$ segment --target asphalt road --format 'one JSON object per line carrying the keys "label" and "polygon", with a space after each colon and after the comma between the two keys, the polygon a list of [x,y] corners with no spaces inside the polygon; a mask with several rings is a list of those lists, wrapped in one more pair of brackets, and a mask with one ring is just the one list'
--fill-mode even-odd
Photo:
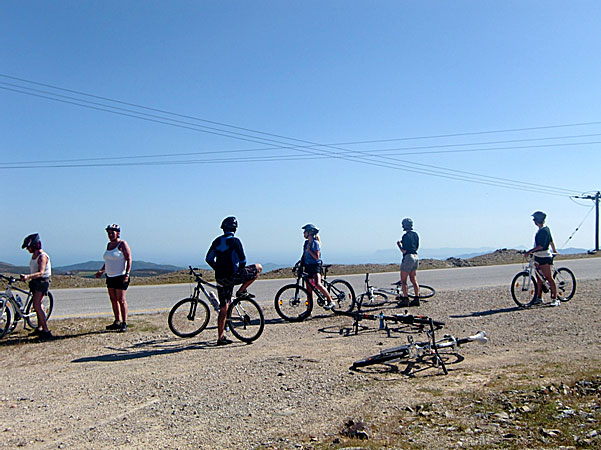
{"label": "asphalt road", "polygon": [[[514,275],[522,269],[522,264],[426,270],[418,271],[418,282],[435,287],[437,293],[442,293],[446,290],[506,285],[508,289]],[[61,289],[53,290],[55,305],[52,318],[104,316],[112,317],[111,307],[106,288],[86,288],[84,289]],[[127,300],[130,314],[134,314],[167,311],[179,300],[189,296],[193,289],[193,284],[179,284],[175,285],[145,286],[131,286],[127,292]],[[567,266],[575,273],[577,280],[596,279],[601,277],[601,258],[591,258],[559,261],[557,267]],[[279,288],[296,280],[290,279],[279,279],[277,280],[259,280],[252,285],[250,290],[262,304],[271,304]],[[379,287],[386,287],[399,279],[399,272],[370,274],[370,284]],[[357,294],[364,292],[364,274],[344,276],[353,286]]]}

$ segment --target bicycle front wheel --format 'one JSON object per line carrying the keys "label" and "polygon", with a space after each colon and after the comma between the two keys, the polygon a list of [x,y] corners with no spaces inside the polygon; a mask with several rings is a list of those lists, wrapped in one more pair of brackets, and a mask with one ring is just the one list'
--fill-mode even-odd
{"label": "bicycle front wheel", "polygon": [[311,313],[313,307],[313,303],[309,296],[308,291],[303,287],[296,284],[291,284],[283,287],[277,292],[274,303],[277,314],[283,319],[292,322],[304,321]]}
{"label": "bicycle front wheel", "polygon": [[559,300],[563,302],[567,302],[574,296],[576,289],[576,280],[574,275],[572,271],[567,268],[563,267],[557,269],[553,276],[557,286],[557,291]]}
{"label": "bicycle front wheel", "polygon": [[358,309],[364,308],[376,307],[380,307],[386,304],[388,300],[388,296],[382,293],[378,292],[373,292],[372,294],[366,293],[361,294],[361,295],[357,301],[357,305]]}
{"label": "bicycle front wheel", "polygon": [[[27,323],[30,327],[34,329],[38,328],[38,322],[37,315],[33,306],[33,301],[30,301],[26,309],[25,314],[25,319]],[[52,293],[49,290],[42,299],[41,306],[47,320],[49,319],[51,314],[53,310],[53,306],[54,302]]]}
{"label": "bicycle front wheel", "polygon": [[205,329],[210,319],[210,311],[208,306],[203,300],[192,298],[186,298],[176,303],[169,313],[168,320],[168,324],[171,331],[177,336],[186,338],[195,336]]}
{"label": "bicycle front wheel", "polygon": [[[419,298],[421,299],[425,299],[433,297],[435,294],[435,289],[432,287],[425,285],[421,285],[420,283],[419,288]],[[415,291],[413,286],[409,282],[408,289],[408,296],[411,297],[415,297]]]}
{"label": "bicycle front wheel", "polygon": [[227,320],[230,326],[231,333],[238,339],[244,342],[250,343],[260,337],[264,329],[264,317],[262,309],[257,302],[252,299],[245,298],[241,299],[235,299],[231,304],[228,310]]}
{"label": "bicycle front wheel", "polygon": [[3,295],[0,299],[0,303],[2,306],[0,309],[0,338],[2,338],[8,331],[12,323],[11,309],[9,305],[8,297]]}
{"label": "bicycle front wheel", "polygon": [[354,291],[351,285],[346,280],[338,279],[326,284],[328,293],[331,295],[334,305],[334,310],[349,312],[353,310],[356,300]]}
{"label": "bicycle front wheel", "polygon": [[535,298],[537,286],[534,276],[530,275],[528,271],[524,271],[515,275],[511,284],[511,294],[514,301],[519,307],[525,307]]}

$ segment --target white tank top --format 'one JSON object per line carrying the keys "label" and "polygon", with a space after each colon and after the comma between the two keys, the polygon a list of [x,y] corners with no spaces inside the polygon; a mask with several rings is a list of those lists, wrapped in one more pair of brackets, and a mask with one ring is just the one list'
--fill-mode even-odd
{"label": "white tank top", "polygon": [[108,250],[104,252],[103,258],[105,262],[105,272],[108,277],[114,277],[124,275],[126,272],[126,263],[125,258],[123,252],[119,249],[121,242],[112,250]]}
{"label": "white tank top", "polygon": [[37,257],[33,257],[30,261],[30,274],[39,272],[39,264],[38,260],[41,255],[45,255],[47,258],[47,263],[44,271],[42,275],[43,278],[50,278],[51,274],[51,265],[49,256],[46,252],[42,251],[41,251],[39,256]]}

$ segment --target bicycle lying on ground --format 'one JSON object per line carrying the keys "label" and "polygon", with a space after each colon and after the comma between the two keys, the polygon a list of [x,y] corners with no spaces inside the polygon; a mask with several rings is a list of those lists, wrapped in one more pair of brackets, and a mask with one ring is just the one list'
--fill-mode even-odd
{"label": "bicycle lying on ground", "polygon": [[363,320],[379,321],[379,329],[387,332],[389,337],[391,330],[388,325],[390,323],[409,325],[418,327],[419,331],[423,331],[424,327],[432,325],[433,328],[438,329],[442,328],[446,324],[443,322],[434,320],[429,317],[422,315],[412,315],[407,313],[406,310],[404,314],[384,315],[383,313],[375,314],[364,313],[360,311],[352,312],[335,311],[335,314],[347,316],[354,319],[353,326],[353,330],[354,334],[358,334],[359,327],[359,323]]}
{"label": "bicycle lying on ground", "polygon": [[[399,281],[392,283],[393,288],[380,288],[370,285],[369,280],[369,273],[366,273],[365,282],[365,292],[359,295],[357,302],[359,308],[364,307],[380,307],[389,302],[397,303],[402,295],[402,291],[401,282]],[[430,298],[435,295],[435,289],[429,286],[420,284],[419,294],[419,300]],[[408,287],[408,295],[411,299],[415,297],[414,287],[409,282]],[[388,298],[391,294],[392,299]]]}
{"label": "bicycle lying on ground", "polygon": [[376,364],[380,364],[389,363],[397,361],[406,364],[406,368],[402,373],[406,375],[412,375],[415,371],[430,367],[440,368],[445,375],[449,373],[446,365],[454,354],[454,349],[470,342],[486,343],[488,339],[485,332],[481,331],[472,336],[458,339],[451,335],[445,335],[441,340],[435,340],[434,324],[430,323],[430,329],[426,332],[428,336],[428,341],[420,342],[414,342],[413,337],[409,335],[408,344],[383,350],[379,353],[353,363],[351,370]]}
{"label": "bicycle lying on ground", "polygon": [[[315,286],[313,279],[303,269],[299,261],[292,270],[297,277],[296,283],[286,285],[279,290],[275,297],[274,305],[277,313],[282,319],[293,322],[298,321],[302,321],[309,317],[312,311],[314,298],[316,297],[317,304],[325,309],[328,302],[326,298]],[[333,311],[350,311],[354,308],[355,302],[355,294],[351,284],[342,279],[335,279],[330,282],[326,279],[328,270],[332,265],[323,265],[324,273],[322,280],[323,285],[332,298],[334,304]],[[309,289],[313,295],[309,296]]]}
{"label": "bicycle lying on ground", "polygon": [[[17,326],[19,320],[23,319],[25,329],[28,325],[32,330],[38,327],[37,315],[33,307],[33,296],[31,292],[17,287],[13,285],[17,280],[13,277],[8,277],[0,274],[0,279],[7,281],[6,291],[0,294],[0,338],[6,334],[12,332]],[[54,301],[52,293],[49,290],[42,300],[42,308],[48,320],[52,312]],[[18,294],[13,291],[21,292],[27,296],[24,302]]]}
{"label": "bicycle lying on ground", "polygon": [[[519,307],[528,307],[532,301],[536,298],[537,290],[536,272],[543,283],[542,292],[546,293],[550,291],[550,286],[540,270],[535,263],[533,254],[531,254],[527,263],[524,264],[523,270],[514,276],[511,285],[511,294],[514,301]],[[557,268],[552,263],[552,275],[557,287],[557,297],[560,301],[565,302],[569,301],[574,295],[576,290],[576,279],[572,271],[566,267],[561,267]]]}
{"label": "bicycle lying on ground", "polygon": [[[169,314],[168,319],[169,328],[177,336],[186,338],[196,336],[205,329],[210,319],[210,308],[206,301],[199,297],[201,292],[215,311],[219,312],[219,304],[214,292],[207,290],[205,285],[217,290],[217,286],[206,281],[202,278],[202,274],[197,272],[200,269],[189,267],[189,272],[195,279],[197,284],[191,297],[183,299],[174,305]],[[264,314],[258,303],[247,296],[235,297],[229,306],[226,321],[226,327],[239,340],[249,343],[260,337],[264,328]]]}

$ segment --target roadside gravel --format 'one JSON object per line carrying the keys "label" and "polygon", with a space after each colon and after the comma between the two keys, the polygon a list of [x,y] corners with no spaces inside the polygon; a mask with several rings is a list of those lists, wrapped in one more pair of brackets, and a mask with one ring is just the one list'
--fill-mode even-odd
{"label": "roadside gravel", "polygon": [[[211,327],[192,340],[178,339],[168,331],[165,314],[133,316],[127,334],[103,332],[105,323],[98,319],[50,321],[57,340],[43,343],[26,338],[22,331],[0,340],[0,448],[53,448],[76,449],[134,448],[205,449],[308,448],[337,441],[348,419],[368,422],[373,437],[401,412],[424,403],[445,404],[455,396],[469,392],[498,391],[510,386],[529,386],[561,380],[589,371],[598,371],[601,316],[598,309],[601,280],[580,282],[575,299],[556,308],[540,307],[524,310],[516,308],[506,288],[441,292],[414,311],[448,322],[444,332],[460,337],[485,329],[491,341],[485,346],[472,344],[459,350],[465,360],[449,367],[451,373],[445,377],[436,369],[423,370],[411,378],[388,370],[349,371],[352,362],[380,349],[405,343],[409,334],[406,328],[393,332],[390,337],[377,329],[377,322],[363,322],[368,328],[355,335],[345,333],[353,321],[344,317],[334,317],[322,310],[304,323],[282,323],[271,306],[265,311],[267,323],[263,336],[251,346],[236,342],[226,347],[215,347],[216,328]],[[432,433],[428,446],[454,447],[448,435]]]}

